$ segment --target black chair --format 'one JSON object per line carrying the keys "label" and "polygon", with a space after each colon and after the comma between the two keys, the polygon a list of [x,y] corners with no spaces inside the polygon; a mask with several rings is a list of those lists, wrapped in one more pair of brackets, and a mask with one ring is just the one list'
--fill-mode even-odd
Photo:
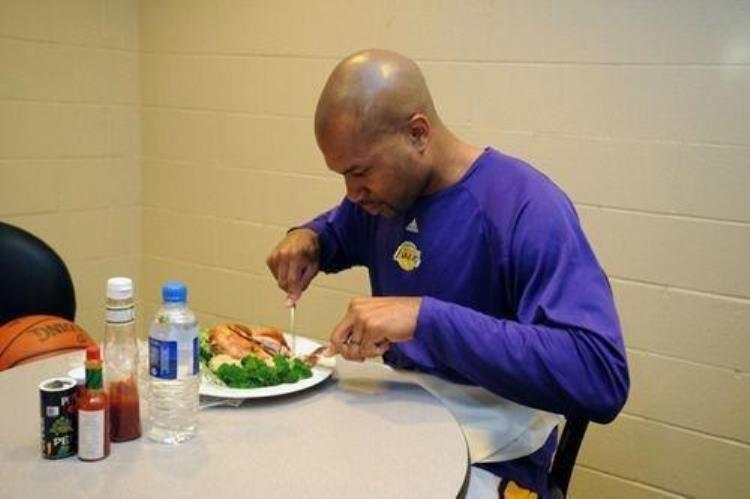
{"label": "black chair", "polygon": [[567,418],[552,465],[549,477],[550,492],[553,499],[565,499],[569,484],[578,453],[584,437],[588,424],[588,420],[573,418]]}
{"label": "black chair", "polygon": [[29,232],[14,226],[0,222],[0,325],[19,317],[38,314],[53,315],[74,321],[76,309],[75,293],[72,280],[64,262],[50,246]]}

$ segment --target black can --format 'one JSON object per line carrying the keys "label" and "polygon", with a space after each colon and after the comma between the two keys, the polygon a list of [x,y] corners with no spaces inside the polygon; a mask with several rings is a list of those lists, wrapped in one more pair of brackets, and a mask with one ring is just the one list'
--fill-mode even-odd
{"label": "black can", "polygon": [[76,379],[69,377],[55,377],[41,382],[39,386],[41,406],[41,442],[42,456],[47,459],[57,459],[69,457],[75,455],[77,451],[77,392]]}

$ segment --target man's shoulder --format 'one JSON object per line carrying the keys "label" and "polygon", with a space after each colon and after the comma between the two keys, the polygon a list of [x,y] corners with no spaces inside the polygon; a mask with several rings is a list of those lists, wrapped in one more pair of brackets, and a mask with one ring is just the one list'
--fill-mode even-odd
{"label": "man's shoulder", "polygon": [[565,193],[548,177],[527,162],[491,149],[487,149],[470,182],[465,187],[470,193],[482,218],[484,227],[491,243],[502,251],[509,250],[512,241],[532,237],[533,241],[542,244],[546,237],[565,237],[579,223],[574,206]]}
{"label": "man's shoulder", "polygon": [[487,213],[489,217],[493,219],[500,215],[512,216],[530,204],[555,205],[569,203],[567,196],[549,177],[526,161],[492,148],[487,148],[477,161],[475,171],[465,186],[477,201],[483,211]]}

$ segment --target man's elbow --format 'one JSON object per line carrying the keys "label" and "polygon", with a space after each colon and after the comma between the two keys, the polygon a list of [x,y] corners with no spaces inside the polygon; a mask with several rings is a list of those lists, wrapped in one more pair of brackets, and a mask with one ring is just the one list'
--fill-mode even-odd
{"label": "man's elbow", "polygon": [[589,409],[588,419],[597,423],[604,424],[612,422],[621,411],[627,400],[630,385],[628,372],[626,367],[623,367],[616,376],[612,376],[609,381],[607,389],[602,391],[596,401]]}

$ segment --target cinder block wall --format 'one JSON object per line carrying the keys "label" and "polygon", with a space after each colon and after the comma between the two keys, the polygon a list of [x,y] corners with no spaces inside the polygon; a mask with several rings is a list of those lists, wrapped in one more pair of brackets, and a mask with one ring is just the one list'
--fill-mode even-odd
{"label": "cinder block wall", "polygon": [[139,71],[137,2],[133,0],[59,1],[8,0],[0,2],[0,220],[25,228],[49,243],[67,263],[75,284],[78,308],[76,320],[97,339],[102,337],[106,278],[113,275],[130,275],[139,278],[141,249]]}

